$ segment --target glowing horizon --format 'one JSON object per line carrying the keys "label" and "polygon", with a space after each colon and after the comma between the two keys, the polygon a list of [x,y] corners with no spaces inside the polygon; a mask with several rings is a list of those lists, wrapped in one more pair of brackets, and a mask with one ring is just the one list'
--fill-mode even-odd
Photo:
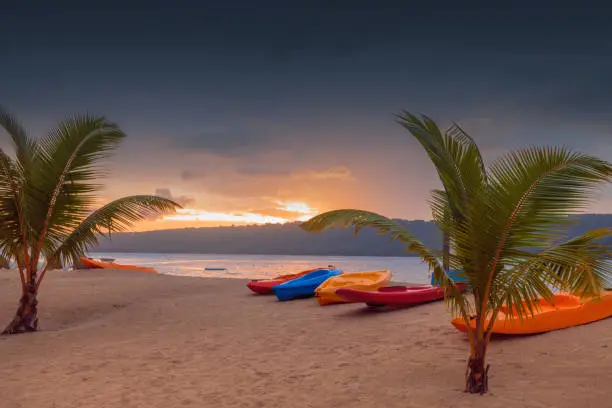
{"label": "glowing horizon", "polygon": [[188,208],[178,209],[176,213],[164,216],[159,221],[198,222],[237,223],[244,224],[282,224],[299,221],[305,221],[318,214],[318,210],[312,208],[303,202],[288,202],[276,201],[278,206],[274,209],[291,214],[297,214],[293,216],[284,217],[262,214],[263,213],[249,211],[241,212],[222,212],[208,211],[204,209]]}

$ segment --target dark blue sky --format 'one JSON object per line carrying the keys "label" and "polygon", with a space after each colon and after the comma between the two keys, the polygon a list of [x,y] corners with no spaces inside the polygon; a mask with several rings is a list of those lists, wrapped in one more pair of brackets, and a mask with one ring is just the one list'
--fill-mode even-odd
{"label": "dark blue sky", "polygon": [[[82,2],[10,1],[4,3],[0,17],[0,76],[4,78],[0,101],[38,133],[68,114],[89,111],[106,115],[123,125],[131,137],[115,161],[117,179],[109,188],[109,197],[137,189],[169,188],[197,207],[213,210],[265,210],[274,200],[303,200],[318,208],[341,206],[364,206],[396,217],[429,218],[425,201],[428,190],[436,186],[435,175],[415,143],[392,121],[392,114],[404,108],[425,113],[445,124],[458,120],[481,144],[489,158],[509,148],[527,144],[565,144],[612,159],[612,43],[611,6],[585,7],[579,2],[551,1],[527,2],[470,2],[248,1],[102,2],[94,6]],[[352,177],[309,178],[302,175],[318,173],[346,169]],[[595,210],[607,211],[612,205],[608,192]]]}

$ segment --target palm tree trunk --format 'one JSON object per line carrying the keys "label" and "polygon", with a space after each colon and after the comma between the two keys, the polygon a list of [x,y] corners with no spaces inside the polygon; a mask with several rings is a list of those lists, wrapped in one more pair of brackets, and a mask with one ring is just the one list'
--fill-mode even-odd
{"label": "palm tree trunk", "polygon": [[13,334],[37,331],[38,327],[37,306],[37,290],[36,283],[26,283],[14,318],[1,334]]}
{"label": "palm tree trunk", "polygon": [[480,341],[476,340],[474,346],[471,350],[466,373],[466,391],[470,393],[478,393],[483,394],[488,391],[488,375],[489,365],[485,365],[485,361],[487,345],[485,340]]}

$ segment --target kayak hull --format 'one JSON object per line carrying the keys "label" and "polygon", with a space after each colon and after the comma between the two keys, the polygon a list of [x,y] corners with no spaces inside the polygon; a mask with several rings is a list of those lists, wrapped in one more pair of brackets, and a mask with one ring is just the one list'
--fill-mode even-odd
{"label": "kayak hull", "polygon": [[338,269],[318,269],[303,276],[280,284],[273,287],[274,293],[280,302],[300,298],[305,298],[314,296],[316,288],[331,277],[340,275],[342,271]]}
{"label": "kayak hull", "polygon": [[[560,293],[555,295],[550,303],[541,298],[539,310],[536,310],[534,315],[520,320],[516,317],[515,311],[503,310],[498,316],[492,328],[492,333],[511,335],[537,334],[595,322],[612,316],[612,291],[603,291],[600,297],[595,299],[581,299],[577,296],[566,293]],[[455,318],[450,321],[459,331],[466,332],[468,327],[462,318]],[[475,321],[471,320],[470,325],[475,329]]]}
{"label": "kayak hull", "polygon": [[259,281],[255,280],[247,283],[247,287],[256,294],[264,295],[273,294],[273,287],[280,284],[285,281],[281,279],[268,279]]}
{"label": "kayak hull", "polygon": [[[419,286],[398,286],[382,287],[375,291],[366,291],[349,288],[343,288],[336,290],[336,294],[347,301],[365,303],[371,307],[384,307],[395,308],[408,307],[424,303],[440,300],[444,298],[444,289],[438,286],[424,285]],[[456,285],[459,289],[464,290],[465,285]]]}
{"label": "kayak hull", "polygon": [[387,270],[379,270],[381,271],[345,273],[328,279],[316,289],[315,294],[320,305],[326,305],[352,302],[342,297],[335,292],[339,289],[343,289],[347,288],[365,291],[375,291],[384,286],[388,285],[391,280],[391,272]]}
{"label": "kayak hull", "polygon": [[133,265],[126,265],[109,262],[96,261],[88,258],[83,257],[79,259],[85,267],[97,269],[112,269],[125,270],[145,272],[152,273],[158,273],[158,271],[153,268],[139,266]]}
{"label": "kayak hull", "polygon": [[[467,277],[464,275],[462,270],[451,270],[447,272],[448,276],[458,283],[467,283]],[[430,285],[433,286],[440,286],[440,282],[434,279],[434,275],[432,273],[430,276]]]}
{"label": "kayak hull", "polygon": [[312,269],[293,274],[281,275],[271,279],[257,280],[253,280],[247,283],[247,287],[255,293],[263,295],[274,294],[273,287],[283,283],[300,277],[317,270],[318,269]]}

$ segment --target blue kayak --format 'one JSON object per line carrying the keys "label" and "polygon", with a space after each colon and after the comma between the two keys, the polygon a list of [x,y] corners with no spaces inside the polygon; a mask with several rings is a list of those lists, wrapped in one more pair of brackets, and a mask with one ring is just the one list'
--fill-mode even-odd
{"label": "blue kayak", "polygon": [[280,301],[290,300],[298,298],[312,297],[317,287],[329,278],[335,276],[339,275],[343,272],[339,269],[318,269],[303,276],[275,286],[273,288],[274,293]]}
{"label": "blue kayak", "polygon": [[[449,277],[453,279],[455,282],[459,283],[463,283],[467,282],[467,278],[464,276],[462,276],[463,271],[459,270],[452,270],[448,272]],[[430,279],[430,284],[433,286],[439,286],[439,282],[434,279],[433,273],[432,272]]]}

